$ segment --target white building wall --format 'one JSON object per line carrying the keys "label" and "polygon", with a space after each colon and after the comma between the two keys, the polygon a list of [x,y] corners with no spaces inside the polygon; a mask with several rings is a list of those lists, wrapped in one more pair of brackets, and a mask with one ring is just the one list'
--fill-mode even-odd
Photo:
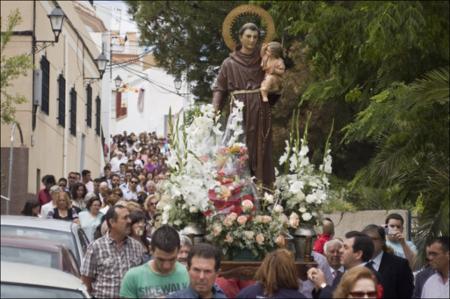
{"label": "white building wall", "polygon": [[[116,121],[112,134],[122,133],[123,131],[139,133],[145,131],[155,131],[158,136],[165,136],[166,132],[166,118],[169,113],[170,108],[172,115],[180,113],[186,102],[183,97],[175,93],[174,83],[174,78],[166,73],[162,68],[150,68],[145,71],[150,82],[140,78],[129,81],[126,79],[123,82],[135,88],[143,88],[145,91],[143,113],[138,110],[138,93],[128,92],[122,94],[122,101],[127,101],[128,111],[127,116]],[[124,78],[136,78],[136,76],[128,76],[122,72],[120,76]]]}

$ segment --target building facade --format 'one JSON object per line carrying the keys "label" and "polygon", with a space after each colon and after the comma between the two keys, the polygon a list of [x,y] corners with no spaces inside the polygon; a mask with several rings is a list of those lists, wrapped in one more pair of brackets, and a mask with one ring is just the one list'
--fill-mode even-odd
{"label": "building facade", "polygon": [[[26,97],[27,102],[16,106],[16,120],[21,129],[22,141],[16,129],[12,145],[11,142],[12,125],[1,124],[1,194],[5,197],[8,193],[8,186],[11,144],[13,151],[11,186],[10,214],[18,214],[28,198],[35,198],[41,186],[41,178],[47,174],[53,174],[56,178],[67,177],[68,172],[90,169],[93,177],[99,176],[103,162],[103,156],[101,115],[102,97],[102,83],[95,59],[101,54],[98,47],[85,28],[85,24],[71,1],[1,1],[2,22],[6,22],[8,15],[16,9],[21,13],[22,21],[14,30],[13,35],[2,55],[10,56],[26,53],[32,56],[34,68],[13,82],[11,86],[11,93],[17,93]],[[55,40],[48,16],[56,5],[60,6],[66,16],[58,42],[52,44],[39,41]],[[2,199],[2,214],[5,213],[5,200]]]}

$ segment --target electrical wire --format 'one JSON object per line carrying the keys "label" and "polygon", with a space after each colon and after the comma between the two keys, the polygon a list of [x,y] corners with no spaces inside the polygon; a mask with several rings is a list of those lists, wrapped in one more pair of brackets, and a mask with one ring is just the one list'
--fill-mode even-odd
{"label": "electrical wire", "polygon": [[124,67],[124,70],[128,71],[129,73],[133,74],[142,79],[150,83],[155,86],[167,91],[167,93],[170,93],[178,95],[180,94],[175,91],[171,90],[152,80],[147,77],[146,77],[139,73],[139,71],[134,70],[128,67]]}

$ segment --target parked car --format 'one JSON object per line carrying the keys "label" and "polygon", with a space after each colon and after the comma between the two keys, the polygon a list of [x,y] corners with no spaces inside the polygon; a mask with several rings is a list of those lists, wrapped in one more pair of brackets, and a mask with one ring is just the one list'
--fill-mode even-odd
{"label": "parked car", "polygon": [[83,257],[89,243],[89,241],[79,224],[68,221],[52,219],[45,219],[34,217],[22,216],[1,215],[1,236],[22,237],[28,237],[38,239],[50,240],[66,246],[72,251],[76,258],[78,267],[79,268]]}
{"label": "parked car", "polygon": [[80,278],[80,275],[76,259],[71,251],[64,245],[48,240],[41,240],[30,238],[1,236],[1,260],[11,262],[22,263],[58,269],[76,276]]}
{"label": "parked car", "polygon": [[90,298],[85,286],[82,283],[80,279],[72,275],[56,269],[20,263],[14,263],[1,261],[1,286],[0,297],[3,298]]}

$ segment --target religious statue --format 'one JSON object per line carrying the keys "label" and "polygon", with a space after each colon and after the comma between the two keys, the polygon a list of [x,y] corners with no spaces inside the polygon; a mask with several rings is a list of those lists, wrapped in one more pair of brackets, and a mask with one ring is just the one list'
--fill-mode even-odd
{"label": "religious statue", "polygon": [[268,92],[276,92],[280,91],[282,82],[282,76],[285,71],[285,66],[284,62],[282,58],[282,52],[283,50],[281,44],[278,42],[271,42],[267,44],[263,44],[261,51],[261,59],[262,57],[261,66],[265,72],[265,76],[263,81],[261,84],[261,93],[263,102],[268,102]]}
{"label": "religious statue", "polygon": [[[248,149],[249,157],[249,168],[252,176],[256,177],[258,185],[271,189],[275,178],[274,166],[272,159],[272,139],[271,108],[269,102],[261,100],[261,84],[264,80],[265,74],[261,64],[260,48],[258,44],[260,36],[260,30],[254,23],[246,23],[239,29],[239,44],[230,55],[222,64],[213,91],[213,104],[216,110],[221,110],[226,100],[227,96],[231,96],[231,101],[241,101],[244,105],[243,116],[245,140]],[[279,97],[279,95],[269,94],[270,99]]]}

